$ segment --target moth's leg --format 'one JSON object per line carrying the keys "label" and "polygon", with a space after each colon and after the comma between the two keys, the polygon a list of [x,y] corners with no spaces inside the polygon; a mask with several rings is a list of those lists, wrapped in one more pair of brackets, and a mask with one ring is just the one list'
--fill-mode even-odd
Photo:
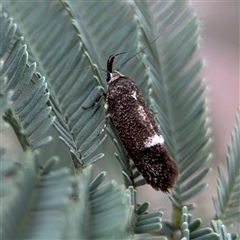
{"label": "moth's leg", "polygon": [[103,93],[99,95],[95,100],[92,105],[87,107],[83,106],[81,107],[84,109],[89,109],[95,106],[101,99],[103,96],[106,100],[106,95],[107,97],[106,93]]}
{"label": "moth's leg", "polygon": [[97,136],[100,136],[105,130],[107,126],[110,115],[108,112],[107,107],[108,109],[107,98],[107,94],[105,93],[101,93],[95,100],[93,104],[92,105],[88,107],[84,107],[84,106],[81,108],[85,109],[89,109],[93,107],[100,101],[103,96],[106,101],[105,102],[104,108],[105,107],[106,112],[104,124],[102,128],[98,134]]}
{"label": "moth's leg", "polygon": [[109,119],[110,115],[111,114],[106,114],[104,124],[102,128],[98,134],[97,136],[100,136],[105,130],[108,124]]}
{"label": "moth's leg", "polygon": [[150,108],[150,110],[153,116],[157,115],[159,113],[153,110],[155,109]]}

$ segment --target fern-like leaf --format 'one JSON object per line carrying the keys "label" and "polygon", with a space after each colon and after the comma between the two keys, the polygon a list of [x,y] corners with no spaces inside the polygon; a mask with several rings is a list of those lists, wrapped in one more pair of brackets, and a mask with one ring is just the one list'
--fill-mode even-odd
{"label": "fern-like leaf", "polygon": [[223,169],[219,166],[218,169],[219,173],[218,184],[218,197],[215,197],[213,200],[216,212],[216,218],[222,221],[225,225],[234,224],[237,220],[239,223],[240,217],[240,206],[239,202],[240,196],[240,111],[238,111],[235,129],[232,135],[232,141],[228,149],[227,162],[228,175],[226,180],[223,173]]}
{"label": "fern-like leaf", "polygon": [[[74,200],[68,210],[67,214],[68,218],[67,223],[67,228],[72,229],[72,231],[67,231],[64,237],[67,239],[126,239],[141,237],[141,233],[146,233],[159,231],[161,227],[161,213],[145,214],[150,204],[142,204],[145,206],[139,208],[136,216],[134,212],[135,208],[135,190],[131,187],[126,190],[123,185],[119,185],[114,181],[108,182],[100,187],[106,175],[105,171],[101,173],[91,182],[89,176],[93,166],[89,166],[83,169],[82,174],[76,177],[76,181],[74,187],[75,191],[72,198]],[[153,239],[149,236],[145,235],[145,239]],[[162,239],[158,237],[154,239]]]}
{"label": "fern-like leaf", "polygon": [[[48,130],[55,118],[50,118],[49,114],[50,108],[47,108],[46,102],[47,102],[50,94],[46,92],[47,86],[43,77],[35,73],[36,64],[27,65],[28,59],[28,54],[26,50],[26,47],[23,43],[23,38],[16,39],[16,24],[13,23],[12,19],[8,18],[5,13],[1,12],[1,34],[2,32],[1,42],[3,47],[1,50],[2,63],[1,76],[7,79],[4,86],[2,86],[1,94],[8,94],[9,91],[13,92],[11,97],[12,103],[11,107],[5,113],[3,117],[5,121],[9,123],[13,128],[24,150],[28,149],[30,147],[34,149],[37,148],[50,141],[51,137],[44,137],[44,133]],[[37,82],[32,87],[30,81]]]}
{"label": "fern-like leaf", "polygon": [[[180,175],[175,188],[170,197],[175,206],[176,214],[192,198],[194,197],[207,187],[207,184],[201,183],[201,180],[209,173],[210,169],[204,169],[204,165],[212,157],[209,153],[209,149],[211,141],[210,137],[209,122],[207,118],[206,105],[206,92],[204,83],[199,76],[198,76],[203,64],[201,60],[194,60],[199,44],[199,21],[196,15],[187,3],[178,1],[170,2],[164,2],[156,1],[151,6],[151,11],[154,18],[154,23],[158,26],[157,32],[162,33],[161,39],[157,43],[157,47],[158,55],[152,54],[155,59],[149,62],[157,62],[159,67],[151,71],[151,76],[153,87],[153,97],[152,104],[159,114],[159,122],[169,150],[173,158],[179,166]],[[176,216],[176,225],[180,215]],[[190,210],[193,206],[192,204],[188,204]]]}
{"label": "fern-like leaf", "polygon": [[[77,168],[85,163],[85,167],[103,156],[102,154],[89,160],[89,157],[102,142],[105,138],[105,134],[97,138],[96,136],[100,130],[102,123],[99,119],[102,114],[102,108],[84,110],[83,107],[87,107],[92,104],[97,96],[102,90],[98,83],[99,81],[99,72],[94,70],[97,76],[93,77],[91,71],[85,67],[94,66],[94,62],[91,59],[89,51],[82,40],[83,34],[76,26],[70,9],[67,5],[60,2],[33,2],[26,5],[22,2],[13,1],[5,5],[7,9],[19,23],[19,32],[24,35],[26,42],[33,46],[30,50],[31,59],[30,60],[34,58],[37,62],[39,71],[46,76],[49,86],[49,90],[51,94],[49,103],[52,108],[52,113],[56,118],[54,126],[60,134],[60,139],[66,144],[70,151],[74,163]],[[39,16],[42,20],[40,25],[38,20]],[[44,36],[48,36],[46,41]]]}
{"label": "fern-like leaf", "polygon": [[[70,172],[66,169],[62,169],[49,174],[49,172],[56,163],[56,159],[52,157],[40,171],[38,164],[38,156],[28,151],[19,160],[21,161],[18,164],[11,159],[1,156],[1,203],[4,207],[1,212],[1,239],[60,239],[64,231],[65,221],[64,208],[65,210],[68,197],[72,194],[72,189],[70,187],[73,181],[73,177],[70,176]],[[48,168],[50,164],[52,167]]]}

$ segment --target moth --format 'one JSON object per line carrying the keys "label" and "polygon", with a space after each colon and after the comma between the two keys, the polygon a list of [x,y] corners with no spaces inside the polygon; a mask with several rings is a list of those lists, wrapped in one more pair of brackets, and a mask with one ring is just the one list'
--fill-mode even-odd
{"label": "moth", "polygon": [[176,163],[172,159],[169,154],[164,143],[164,139],[159,130],[154,118],[154,114],[148,107],[135,81],[122,74],[117,70],[113,71],[113,64],[115,57],[120,54],[116,54],[109,56],[107,63],[107,77],[106,79],[108,87],[107,92],[98,97],[97,102],[103,95],[105,99],[105,123],[101,133],[103,132],[107,124],[107,119],[111,118],[113,123],[122,142],[130,157],[133,161],[135,165],[146,181],[149,184],[156,190],[160,190],[166,193],[173,187],[178,175],[178,171]]}

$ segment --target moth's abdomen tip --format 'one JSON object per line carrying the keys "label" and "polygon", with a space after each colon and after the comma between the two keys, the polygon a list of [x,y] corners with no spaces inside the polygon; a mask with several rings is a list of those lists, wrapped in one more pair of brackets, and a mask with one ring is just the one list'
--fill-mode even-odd
{"label": "moth's abdomen tip", "polygon": [[168,163],[168,178],[167,176],[166,181],[164,185],[163,183],[160,189],[162,191],[166,193],[169,193],[169,190],[173,189],[177,180],[179,172],[178,173],[178,169],[176,163],[171,159]]}
{"label": "moth's abdomen tip", "polygon": [[143,175],[147,183],[151,185],[155,190],[159,191],[159,190],[165,193],[169,193],[170,190],[174,188],[175,183],[178,177],[178,170],[177,165],[172,159],[168,153],[164,145],[156,145],[152,147],[144,150],[142,154],[142,159],[144,159],[144,161],[139,164],[136,160],[135,162],[136,166]]}
{"label": "moth's abdomen tip", "polygon": [[178,172],[177,167],[174,161],[173,164],[174,165],[172,169],[169,169],[169,173],[166,178],[159,178],[159,179],[154,181],[150,181],[149,183],[155,190],[164,192],[165,193],[169,193],[170,190],[174,188],[176,180],[177,180],[178,176]]}

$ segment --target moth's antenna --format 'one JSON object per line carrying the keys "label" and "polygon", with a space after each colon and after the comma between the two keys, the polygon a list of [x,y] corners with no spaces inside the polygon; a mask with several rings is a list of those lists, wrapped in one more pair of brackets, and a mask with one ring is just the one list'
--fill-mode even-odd
{"label": "moth's antenna", "polygon": [[[140,50],[132,56],[127,59],[127,60],[123,62],[117,70],[119,71],[122,66],[126,64],[126,63],[137,55],[142,52],[147,48],[150,46],[160,38],[166,31],[176,23],[179,18],[185,14],[185,12],[183,12],[180,16],[167,27],[166,27],[160,35],[156,37],[153,41],[146,45]],[[117,56],[116,54],[115,56]]]}
{"label": "moth's antenna", "polygon": [[160,35],[151,42],[143,47],[143,48],[136,53],[121,64],[119,68],[117,70],[119,71],[122,66],[126,64],[126,63],[137,55],[142,52],[156,41],[159,39],[166,30],[164,30]]}
{"label": "moth's antenna", "polygon": [[104,69],[100,68],[96,66],[85,66],[87,67],[78,68],[78,67],[71,68],[69,67],[70,68],[66,67],[61,68],[59,67],[57,68],[62,69],[75,70],[78,69],[83,70],[88,69],[92,69],[90,70],[94,69],[98,69],[103,71],[107,73],[108,71]]}
{"label": "moth's antenna", "polygon": [[121,55],[126,53],[128,52],[123,52],[115,54],[114,54],[109,57],[108,60],[107,66],[107,70],[100,68],[96,66],[89,66],[84,68],[93,69],[98,69],[103,71],[107,73],[108,74],[112,73],[112,67],[114,59],[116,56]]}
{"label": "moth's antenna", "polygon": [[126,52],[122,52],[120,53],[114,54],[114,56],[122,55],[123,54],[128,53]]}

